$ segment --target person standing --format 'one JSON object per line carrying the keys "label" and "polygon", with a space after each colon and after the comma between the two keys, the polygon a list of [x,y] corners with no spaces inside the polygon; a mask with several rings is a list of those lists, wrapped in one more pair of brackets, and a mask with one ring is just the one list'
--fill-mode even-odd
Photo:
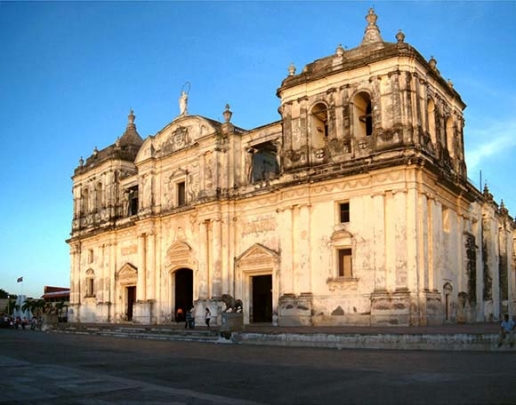
{"label": "person standing", "polygon": [[176,314],[176,323],[182,322],[183,320],[183,310],[182,308],[178,308]]}
{"label": "person standing", "polygon": [[511,319],[510,319],[508,314],[504,314],[504,319],[501,324],[501,328],[500,335],[498,343],[498,347],[501,347],[504,341],[507,336],[509,337],[509,341],[510,347],[513,347],[514,329],[515,331],[516,326],[515,322]]}
{"label": "person standing", "polygon": [[188,310],[186,311],[185,320],[185,329],[192,328],[192,310]]}
{"label": "person standing", "polygon": [[205,322],[208,329],[210,329],[211,312],[209,308],[206,308],[205,313]]}

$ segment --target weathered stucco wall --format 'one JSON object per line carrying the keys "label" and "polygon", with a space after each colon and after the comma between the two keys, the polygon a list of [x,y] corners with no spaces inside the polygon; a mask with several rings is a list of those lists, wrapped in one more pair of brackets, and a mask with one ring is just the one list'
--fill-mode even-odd
{"label": "weathered stucco wall", "polygon": [[[225,293],[242,300],[245,323],[276,319],[281,325],[421,325],[488,320],[513,309],[515,298],[512,219],[487,190],[481,192],[468,182],[464,158],[462,101],[456,90],[440,76],[433,59],[426,61],[398,32],[396,43],[384,42],[380,35],[374,13],[369,12],[367,37],[359,47],[346,51],[338,47],[336,53],[307,65],[299,75],[292,68],[278,90],[281,121],[247,131],[231,124],[232,111],[226,106],[224,123],[193,115],[181,115],[145,141],[137,134],[132,110],[125,134],[114,144],[94,153],[74,171],[73,183],[74,214],[71,239],[71,322],[107,322],[170,323],[181,301],[192,300],[197,318],[209,306],[217,324]],[[178,277],[184,270],[191,281]]]}

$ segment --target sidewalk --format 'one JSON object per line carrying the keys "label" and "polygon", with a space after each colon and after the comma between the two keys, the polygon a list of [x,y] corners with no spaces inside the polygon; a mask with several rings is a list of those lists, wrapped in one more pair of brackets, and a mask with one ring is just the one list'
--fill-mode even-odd
{"label": "sidewalk", "polygon": [[356,326],[326,327],[282,327],[269,324],[256,324],[246,325],[242,331],[233,332],[230,339],[221,337],[216,326],[209,330],[203,326],[199,326],[194,329],[184,329],[183,324],[157,325],[118,324],[74,324],[60,324],[48,330],[52,332],[88,334],[129,338],[206,342],[207,343],[264,345],[345,349],[427,350],[505,351],[516,351],[507,344],[500,348],[497,347],[499,332],[499,322],[493,323],[459,324],[419,327],[378,327]]}

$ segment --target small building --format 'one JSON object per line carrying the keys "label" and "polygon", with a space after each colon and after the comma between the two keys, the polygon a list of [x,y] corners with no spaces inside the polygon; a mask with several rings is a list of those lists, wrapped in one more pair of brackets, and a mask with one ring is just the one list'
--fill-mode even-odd
{"label": "small building", "polygon": [[142,139],[136,129],[134,112],[130,111],[126,131],[114,143],[81,160],[73,175],[73,215],[70,248],[71,263],[70,322],[132,322],[146,324],[170,324],[178,308],[194,307],[198,318],[208,306],[215,317],[224,307],[223,294],[243,300],[244,323],[272,322],[273,314],[279,325],[422,325],[464,322],[479,322],[497,318],[514,307],[516,286],[513,268],[513,221],[503,203],[497,204],[488,189],[479,190],[468,180],[465,156],[465,104],[451,82],[442,77],[435,58],[426,59],[407,41],[401,31],[393,35],[393,43],[382,39],[374,10],[369,11],[362,43],[348,51],[339,45],[333,53],[308,64],[298,72],[292,64],[278,89],[280,120],[251,130],[234,126],[229,104],[223,112],[224,122],[189,113],[183,93],[179,115],[152,136]]}
{"label": "small building", "polygon": [[44,294],[40,297],[47,303],[58,304],[58,314],[57,312],[59,322],[67,322],[68,318],[68,308],[70,300],[70,288],[59,287],[45,286],[44,289]]}
{"label": "small building", "polygon": [[70,300],[70,288],[59,287],[45,286],[44,289],[44,294],[40,297],[47,302],[63,302],[68,303]]}

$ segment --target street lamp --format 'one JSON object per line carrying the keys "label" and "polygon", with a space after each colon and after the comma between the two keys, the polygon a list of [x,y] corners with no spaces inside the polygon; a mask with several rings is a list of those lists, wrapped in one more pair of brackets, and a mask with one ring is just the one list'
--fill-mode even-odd
{"label": "street lamp", "polygon": [[9,318],[11,316],[10,313],[10,296],[9,294],[7,295],[8,301],[8,314]]}

